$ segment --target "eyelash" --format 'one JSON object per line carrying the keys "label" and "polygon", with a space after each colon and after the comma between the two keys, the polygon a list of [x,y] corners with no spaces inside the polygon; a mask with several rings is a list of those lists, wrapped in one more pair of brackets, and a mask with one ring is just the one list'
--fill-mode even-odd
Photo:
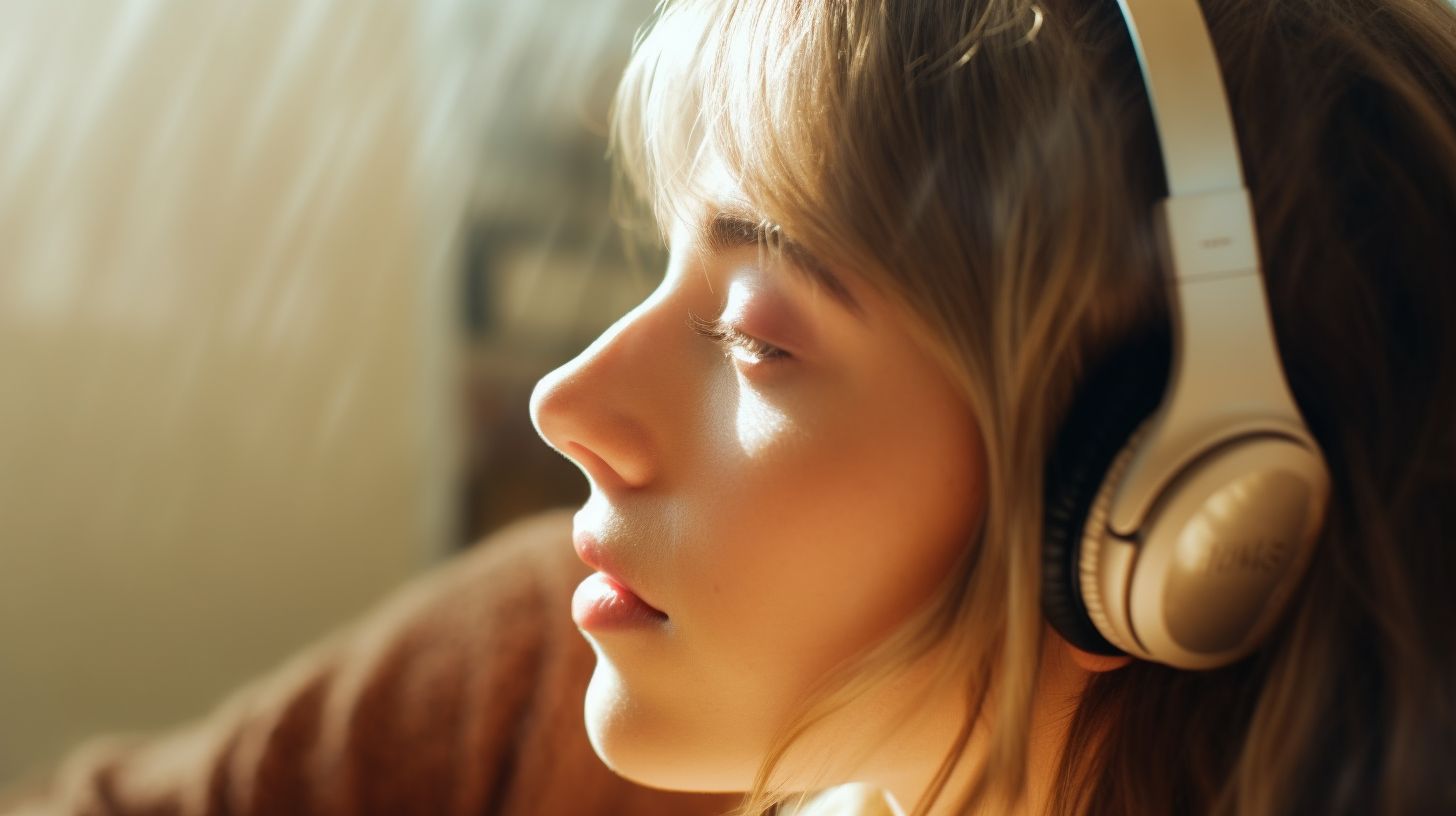
{"label": "eyelash", "polygon": [[745,334],[720,320],[706,320],[690,312],[688,322],[696,333],[713,341],[721,346],[726,354],[731,355],[734,349],[744,350],[753,357],[755,364],[776,362],[790,357],[789,352]]}

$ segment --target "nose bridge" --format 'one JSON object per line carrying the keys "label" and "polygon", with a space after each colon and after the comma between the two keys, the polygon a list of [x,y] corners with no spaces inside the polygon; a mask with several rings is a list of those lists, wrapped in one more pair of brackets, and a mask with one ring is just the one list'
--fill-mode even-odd
{"label": "nose bridge", "polygon": [[656,451],[661,450],[652,434],[661,429],[654,416],[661,403],[663,385],[672,379],[661,365],[665,355],[657,353],[671,344],[661,333],[662,316],[653,309],[658,299],[649,298],[609,327],[579,355],[543,377],[532,392],[530,411],[535,429],[548,444],[575,462],[598,487],[642,487],[653,481],[660,466]]}

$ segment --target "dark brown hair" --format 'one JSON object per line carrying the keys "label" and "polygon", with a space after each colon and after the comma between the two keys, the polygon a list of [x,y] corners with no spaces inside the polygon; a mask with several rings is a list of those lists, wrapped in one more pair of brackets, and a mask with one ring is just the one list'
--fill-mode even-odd
{"label": "dark brown hair", "polygon": [[1255,212],[1278,340],[1293,392],[1331,467],[1334,485],[1325,529],[1294,611],[1260,654],[1220,672],[1189,674],[1142,662],[1096,679],[1084,696],[1064,758],[1063,802],[1083,801],[1086,813],[1456,813],[1456,431],[1456,14],[1439,0],[1206,0],[1205,11],[1228,88]]}

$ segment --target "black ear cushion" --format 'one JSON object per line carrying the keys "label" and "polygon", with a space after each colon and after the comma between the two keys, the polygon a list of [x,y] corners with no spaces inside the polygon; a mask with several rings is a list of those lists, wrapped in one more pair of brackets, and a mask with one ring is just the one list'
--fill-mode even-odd
{"label": "black ear cushion", "polygon": [[1141,335],[1115,350],[1095,367],[1078,390],[1055,441],[1044,473],[1044,522],[1041,605],[1048,622],[1074,646],[1095,654],[1113,655],[1124,654],[1098,631],[1089,617],[1080,590],[1078,559],[1088,513],[1111,463],[1135,431],[1157,409],[1167,384],[1170,347],[1169,336],[1163,331]]}

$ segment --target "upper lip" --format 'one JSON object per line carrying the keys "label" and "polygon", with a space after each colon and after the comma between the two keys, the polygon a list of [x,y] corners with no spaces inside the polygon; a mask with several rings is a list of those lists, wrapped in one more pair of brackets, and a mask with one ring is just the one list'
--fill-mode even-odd
{"label": "upper lip", "polygon": [[[623,578],[615,560],[608,549],[604,547],[595,535],[588,531],[574,530],[572,538],[573,546],[580,559],[591,568],[605,575],[626,590],[641,599],[642,595]],[[660,610],[644,599],[643,602],[665,616]]]}

